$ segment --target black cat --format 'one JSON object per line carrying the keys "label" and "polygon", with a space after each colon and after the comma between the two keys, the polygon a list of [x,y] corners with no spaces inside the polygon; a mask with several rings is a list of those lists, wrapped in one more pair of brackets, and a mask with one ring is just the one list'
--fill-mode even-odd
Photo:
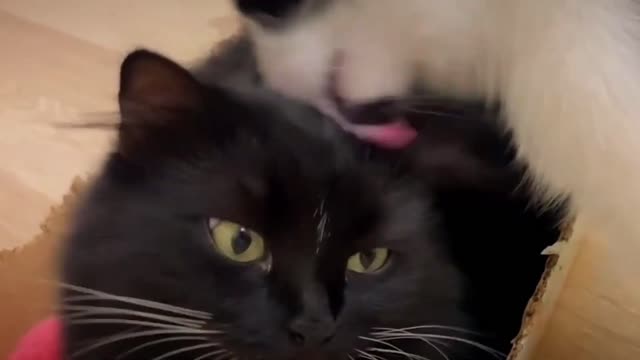
{"label": "black cat", "polygon": [[506,352],[518,329],[523,309],[545,265],[540,251],[556,239],[562,211],[542,213],[531,207],[527,194],[519,190],[524,170],[513,164],[508,140],[492,122],[494,114],[477,107],[454,105],[447,118],[416,113],[413,120],[422,127],[418,141],[407,150],[393,152],[362,145],[313,110],[250,84],[231,86],[200,82],[188,71],[160,55],[141,50],[128,55],[121,68],[120,99],[121,120],[117,145],[77,214],[64,254],[62,301],[66,358],[106,360],[123,359],[257,360],[356,359],[493,359]]}

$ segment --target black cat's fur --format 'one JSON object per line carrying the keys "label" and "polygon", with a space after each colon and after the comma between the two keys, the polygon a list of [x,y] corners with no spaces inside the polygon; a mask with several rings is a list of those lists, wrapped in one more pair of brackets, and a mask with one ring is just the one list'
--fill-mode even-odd
{"label": "black cat's fur", "polygon": [[[313,110],[280,97],[247,81],[218,81],[224,72],[197,72],[200,80],[170,60],[144,50],[131,53],[122,65],[120,95],[121,117],[118,142],[78,213],[64,252],[62,301],[66,358],[99,360],[128,359],[263,359],[267,360],[338,359],[406,359],[401,351],[416,355],[413,359],[490,359],[495,357],[473,341],[506,353],[518,329],[524,307],[546,263],[540,252],[558,238],[561,211],[541,212],[530,206],[528,195],[518,188],[524,171],[514,163],[508,139],[493,122],[495,114],[480,107],[458,105],[448,108],[448,117],[413,114],[422,128],[417,142],[407,150],[392,152],[359,144]],[[270,268],[234,263],[215,252],[206,224],[210,217],[232,221],[262,234],[271,259]],[[346,271],[346,260],[355,253],[378,247],[390,248],[390,260],[380,273],[365,275]]]}

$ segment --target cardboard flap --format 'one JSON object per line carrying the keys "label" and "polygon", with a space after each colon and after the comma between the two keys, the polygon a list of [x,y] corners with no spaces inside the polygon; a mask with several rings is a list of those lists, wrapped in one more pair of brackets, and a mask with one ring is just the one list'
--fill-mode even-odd
{"label": "cardboard flap", "polygon": [[544,333],[547,323],[553,312],[557,301],[564,286],[568,273],[577,253],[578,245],[582,238],[580,222],[576,220],[569,222],[564,230],[560,239],[552,246],[546,249],[544,254],[549,256],[546,267],[539,284],[524,313],[521,330],[513,342],[514,346],[507,360],[532,360],[536,358],[537,347]]}
{"label": "cardboard flap", "polygon": [[55,310],[56,298],[56,279],[59,249],[73,211],[79,199],[79,194],[86,185],[85,181],[76,179],[73,184],[69,193],[65,196],[61,205],[52,208],[48,217],[41,225],[41,233],[26,245],[17,249],[0,251],[0,293],[2,301],[0,303],[0,359],[6,359],[17,341],[32,326]]}

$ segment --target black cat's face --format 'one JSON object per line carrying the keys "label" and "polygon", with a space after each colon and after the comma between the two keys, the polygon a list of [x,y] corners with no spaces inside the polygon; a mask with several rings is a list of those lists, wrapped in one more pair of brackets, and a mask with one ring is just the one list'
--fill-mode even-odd
{"label": "black cat's face", "polygon": [[[331,126],[315,112],[262,94],[204,87],[179,66],[155,54],[141,51],[131,54],[123,63],[120,96],[122,118],[118,145],[79,214],[65,253],[64,281],[69,284],[63,295],[67,355],[82,359],[147,358],[174,353],[173,359],[353,359],[384,350],[386,360],[400,355],[393,347],[381,346],[381,338],[403,337],[402,330],[413,326],[468,326],[468,318],[460,311],[461,277],[440,248],[426,193],[412,180],[391,177],[389,170],[354,157],[350,142],[337,136],[324,137],[321,130],[313,134],[294,123],[301,117],[305,126]],[[416,342],[424,354],[438,354],[426,344]]]}
{"label": "black cat's face", "polygon": [[424,299],[432,298],[434,302],[455,300],[457,296],[456,277],[454,271],[441,262],[438,247],[423,240],[430,235],[426,205],[420,202],[418,194],[392,183],[364,180],[358,173],[350,171],[344,175],[330,176],[317,183],[299,173],[299,179],[282,178],[264,186],[264,193],[249,201],[241,198],[241,193],[227,195],[234,206],[233,212],[215,211],[216,216],[208,219],[208,226],[190,240],[210,247],[207,256],[211,262],[208,282],[197,287],[201,290],[209,283],[208,299],[197,306],[213,313],[212,328],[224,331],[224,346],[239,356],[281,359],[340,358],[371,345],[362,340],[376,327],[397,327],[426,324],[440,324],[451,319],[451,314],[434,313],[424,317]]}

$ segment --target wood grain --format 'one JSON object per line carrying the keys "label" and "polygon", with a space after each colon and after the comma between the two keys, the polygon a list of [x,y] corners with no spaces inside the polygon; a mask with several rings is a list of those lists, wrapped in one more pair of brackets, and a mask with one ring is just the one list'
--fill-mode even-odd
{"label": "wood grain", "polygon": [[[56,125],[102,116],[112,116],[115,106],[117,71],[122,56],[126,51],[142,46],[160,51],[186,64],[196,60],[218,41],[235,31],[237,24],[235,16],[227,0],[113,0],[100,2],[80,0],[0,0],[0,96],[0,249],[23,245],[39,231],[38,226],[53,205],[59,203],[74,177],[92,172],[109,147],[111,136],[108,132],[63,129]],[[640,245],[608,241],[595,236],[584,242],[541,346],[538,360],[625,360],[640,359],[640,261]]]}

